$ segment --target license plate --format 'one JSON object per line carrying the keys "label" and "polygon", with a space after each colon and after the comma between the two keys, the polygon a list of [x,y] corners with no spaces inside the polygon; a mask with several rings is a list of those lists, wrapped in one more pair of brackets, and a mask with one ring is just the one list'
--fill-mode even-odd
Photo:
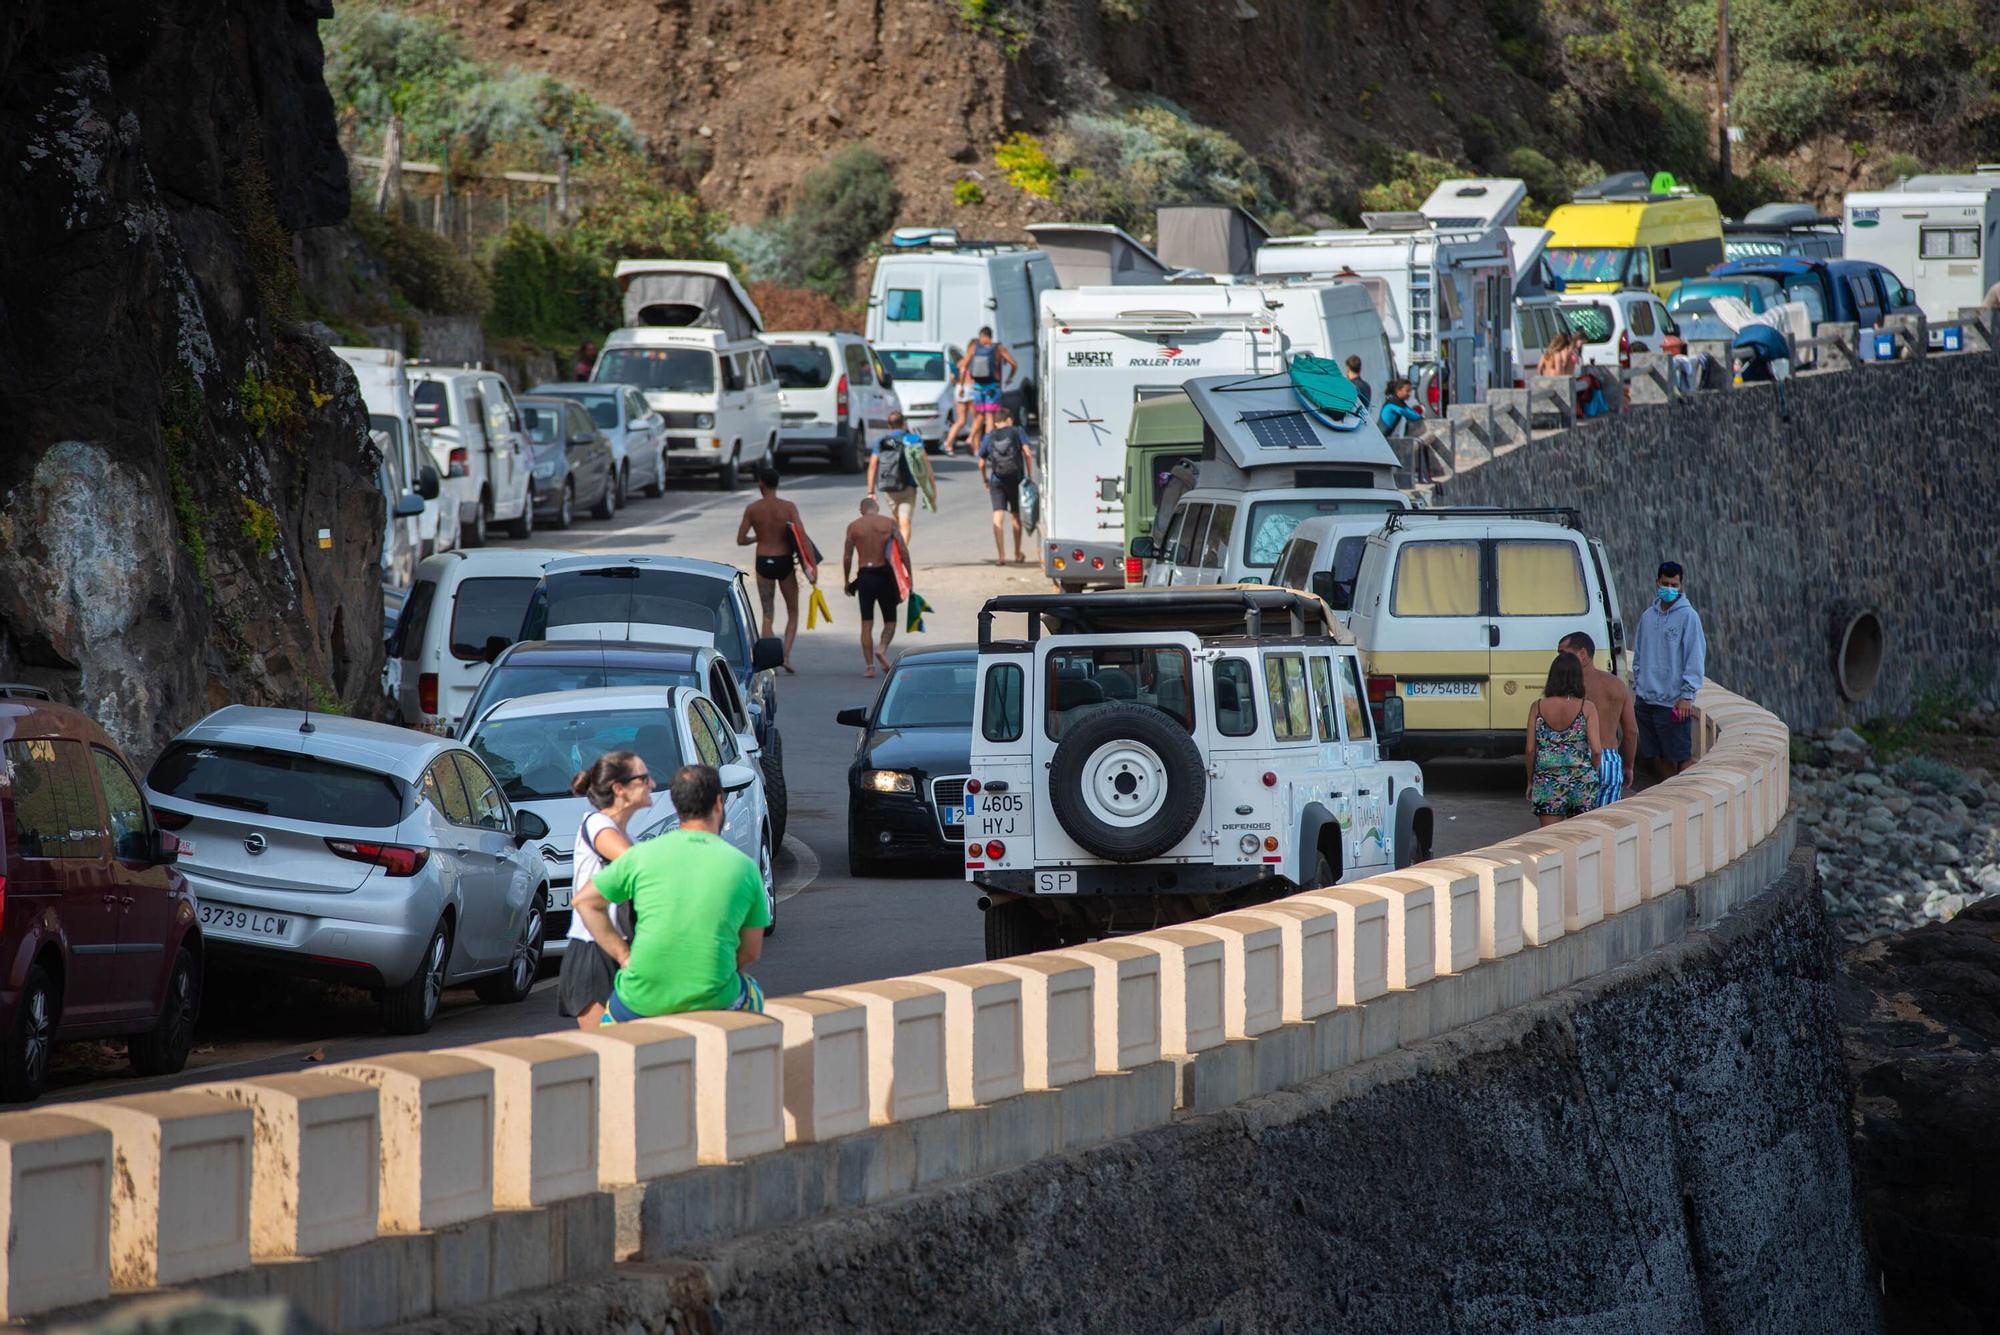
{"label": "license plate", "polygon": [[1077,892],[1076,873],[1070,870],[1036,871],[1035,876],[1035,886],[1037,894],[1073,894]]}
{"label": "license plate", "polygon": [[982,793],[967,795],[964,800],[963,828],[974,840],[1003,839],[1025,836],[1029,829],[1025,823],[1025,796],[1013,793]]}
{"label": "license plate", "polygon": [[940,814],[943,825],[948,828],[957,828],[962,825],[965,813],[962,808],[955,806],[941,806]]}
{"label": "license plate", "polygon": [[205,926],[256,936],[284,937],[289,925],[289,917],[210,903],[205,903],[199,906],[199,920]]}
{"label": "license plate", "polygon": [[1479,699],[1483,695],[1482,683],[1471,680],[1448,680],[1444,681],[1413,681],[1404,683],[1406,698],[1446,698]]}
{"label": "license plate", "polygon": [[568,910],[572,904],[572,886],[550,886],[550,911]]}

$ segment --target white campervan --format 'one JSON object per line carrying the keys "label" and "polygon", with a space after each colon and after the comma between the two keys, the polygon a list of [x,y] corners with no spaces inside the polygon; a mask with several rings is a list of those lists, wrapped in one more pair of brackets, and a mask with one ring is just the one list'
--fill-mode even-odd
{"label": "white campervan", "polygon": [[742,471],[774,456],[782,424],[781,393],[766,345],[761,340],[762,314],[725,263],[671,260],[622,260],[613,271],[622,293],[625,327],[609,334],[591,376],[594,381],[637,385],[650,407],[664,416],[672,470],[714,472],[723,490],[736,490]]}
{"label": "white campervan", "polygon": [[865,336],[874,346],[941,343],[962,351],[982,326],[991,327],[996,341],[1006,346],[1019,371],[1006,387],[1002,399],[1013,411],[1031,410],[1038,401],[1036,315],[1041,294],[1058,286],[1054,269],[1044,253],[1015,243],[961,241],[951,228],[900,228],[891,236],[891,249],[877,260],[868,301]]}
{"label": "white campervan", "polygon": [[1343,280],[1364,286],[1375,303],[1401,373],[1417,382],[1420,402],[1439,412],[1450,404],[1482,401],[1489,390],[1511,386],[1515,371],[1511,342],[1513,259],[1505,228],[1512,223],[1526,187],[1518,179],[1468,180],[1444,181],[1418,211],[1363,214],[1364,227],[1271,239],[1255,252],[1256,273],[1261,277],[1292,276]]}
{"label": "white campervan", "polygon": [[372,432],[377,433],[391,490],[392,507],[404,493],[415,492],[425,500],[420,514],[392,517],[386,548],[410,553],[409,570],[391,582],[405,587],[414,575],[414,562],[458,545],[459,525],[455,500],[441,495],[444,470],[438,467],[417,425],[402,354],[394,349],[337,345],[330,349],[346,363],[356,378]]}
{"label": "white campervan", "polygon": [[1845,259],[1873,261],[1910,280],[1908,286],[1931,323],[1930,336],[1933,345],[1941,340],[1943,324],[1955,323],[1960,309],[1981,306],[1986,291],[2000,279],[2000,164],[1983,164],[1975,174],[1910,177],[1894,190],[1848,194],[1844,199]]}

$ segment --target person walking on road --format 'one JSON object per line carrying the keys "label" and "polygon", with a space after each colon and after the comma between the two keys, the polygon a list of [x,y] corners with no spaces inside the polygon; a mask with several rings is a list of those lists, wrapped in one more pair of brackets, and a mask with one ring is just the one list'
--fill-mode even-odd
{"label": "person walking on road", "polygon": [[[588,800],[591,806],[578,829],[573,850],[573,884],[582,886],[633,846],[627,834],[630,818],[652,805],[653,784],[647,761],[632,751],[613,751],[600,756],[590,767],[574,776],[571,792]],[[581,915],[572,911],[557,983],[558,1013],[575,1019],[581,1029],[600,1024],[618,965],[595,941]]]}
{"label": "person walking on road", "polygon": [[974,392],[971,382],[966,374],[967,358],[961,354],[952,366],[951,375],[953,386],[953,419],[941,446],[942,451],[947,457],[955,454],[954,442],[962,430],[970,442]]}
{"label": "person walking on road", "polygon": [[1594,809],[1600,792],[1599,764],[1602,747],[1598,714],[1586,695],[1582,666],[1572,654],[1560,653],[1553,659],[1541,699],[1534,704],[1526,728],[1526,760],[1529,782],[1528,794],[1539,825],[1545,827]]}
{"label": "person walking on road", "polygon": [[[669,791],[680,820],[679,828],[635,846],[580,886],[573,905],[595,941],[619,968],[606,1003],[606,1023],[693,1011],[719,1010],[763,1012],[762,986],[742,970],[758,961],[771,916],[762,875],[756,862],[719,837],[724,823],[723,788],[714,766],[686,764],[673,774]],[[633,938],[628,944],[611,922],[611,905],[632,903],[637,916]]]}
{"label": "person walking on road", "polygon": [[736,538],[738,546],[755,544],[754,570],[762,611],[762,637],[774,636],[774,595],[782,590],[786,611],[784,635],[784,670],[793,673],[791,658],[797,631],[799,599],[796,540],[808,543],[801,514],[793,502],[778,497],[779,475],[767,462],[757,472],[760,497],[745,507]]}
{"label": "person walking on road", "polygon": [[1558,649],[1575,657],[1583,671],[1586,696],[1596,711],[1604,744],[1599,767],[1600,787],[1597,806],[1608,806],[1622,797],[1626,777],[1633,770],[1639,738],[1631,689],[1617,676],[1596,666],[1594,639],[1584,631],[1577,631],[1563,637]]}
{"label": "person walking on road", "polygon": [[1694,699],[1705,676],[1706,656],[1705,636],[1699,616],[1684,597],[1684,570],[1680,564],[1670,560],[1660,563],[1656,583],[1656,599],[1640,616],[1633,646],[1633,680],[1640,760],[1654,760],[1662,778],[1678,775],[1692,761],[1691,722]]}
{"label": "person walking on road", "polygon": [[593,343],[587,341],[579,345],[572,368],[572,380],[580,382],[589,381],[594,371],[597,349]]}
{"label": "person walking on road", "polygon": [[982,326],[977,335],[968,345],[964,361],[965,376],[973,388],[974,423],[970,441],[975,454],[985,434],[993,429],[996,415],[1000,408],[1002,392],[1018,370],[1018,365],[1004,345],[995,341],[990,327]]}
{"label": "person walking on road", "polygon": [[1016,425],[1010,412],[1003,407],[996,416],[998,424],[979,445],[976,453],[981,476],[987,488],[992,507],[993,536],[996,549],[996,565],[1006,565],[1003,529],[1007,518],[1011,515],[1014,562],[1024,564],[1021,492],[1023,480],[1034,478],[1035,460],[1022,429]]}
{"label": "person walking on road", "polygon": [[[842,560],[844,590],[859,600],[860,639],[864,660],[864,677],[873,677],[878,660],[886,674],[888,666],[886,651],[895,634],[902,594],[890,562],[891,546],[900,540],[896,523],[881,512],[878,504],[872,495],[860,501],[860,515],[846,529]],[[882,613],[883,627],[879,647],[873,636],[873,620],[877,609]]]}
{"label": "person walking on road", "polygon": [[921,439],[908,430],[903,414],[893,410],[888,417],[888,432],[876,444],[870,455],[866,482],[867,494],[870,498],[879,497],[899,529],[905,544],[909,544],[917,496],[916,479],[911,476],[905,453],[907,446],[914,440],[921,444]]}

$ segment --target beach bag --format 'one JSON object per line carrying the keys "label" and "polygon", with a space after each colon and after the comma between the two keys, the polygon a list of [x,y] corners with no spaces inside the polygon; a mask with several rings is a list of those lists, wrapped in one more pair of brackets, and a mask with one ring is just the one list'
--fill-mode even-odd
{"label": "beach bag", "polygon": [[1037,483],[1032,479],[1025,479],[1020,488],[1020,517],[1024,527],[1032,533],[1038,526],[1039,490]]}

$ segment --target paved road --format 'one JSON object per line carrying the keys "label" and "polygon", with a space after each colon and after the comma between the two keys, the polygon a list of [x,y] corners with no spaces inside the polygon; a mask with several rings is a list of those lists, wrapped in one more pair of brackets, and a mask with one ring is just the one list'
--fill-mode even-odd
{"label": "paved road", "polygon": [[[870,702],[878,683],[862,679],[854,608],[831,573],[824,579],[834,625],[800,633],[794,658],[797,674],[781,679],[779,714],[791,800],[790,832],[779,860],[782,929],[768,941],[757,974],[772,996],[975,961],[983,957],[982,926],[973,891],[950,868],[905,878],[857,881],[846,873],[845,776],[856,734],[832,721],[838,708]],[[555,1013],[552,976],[519,1006],[484,1006],[467,989],[449,993],[434,1031],[411,1039],[383,1035],[365,994],[304,983],[281,989],[217,976],[212,986],[195,1055],[181,1076],[140,1082],[124,1074],[122,1046],[73,1044],[58,1054],[51,1100],[311,1068],[315,1064],[409,1048],[437,1047],[560,1028],[568,1023]],[[939,512],[918,514],[912,545],[918,568],[916,586],[936,607],[926,633],[907,640],[930,644],[972,640],[980,602],[998,592],[1046,589],[1037,568],[993,565],[988,508],[971,463],[939,459]],[[590,552],[649,551],[748,561],[733,539],[746,494],[725,495],[700,482],[658,500],[637,499],[612,522],[587,521],[565,534],[539,534],[533,545]],[[1518,833],[1532,823],[1522,799],[1519,762],[1464,762],[1430,766],[1426,776],[1439,812],[1438,852],[1461,851]],[[860,480],[803,461],[788,469],[785,493],[799,504],[813,538],[837,568],[842,533],[861,495]]]}

